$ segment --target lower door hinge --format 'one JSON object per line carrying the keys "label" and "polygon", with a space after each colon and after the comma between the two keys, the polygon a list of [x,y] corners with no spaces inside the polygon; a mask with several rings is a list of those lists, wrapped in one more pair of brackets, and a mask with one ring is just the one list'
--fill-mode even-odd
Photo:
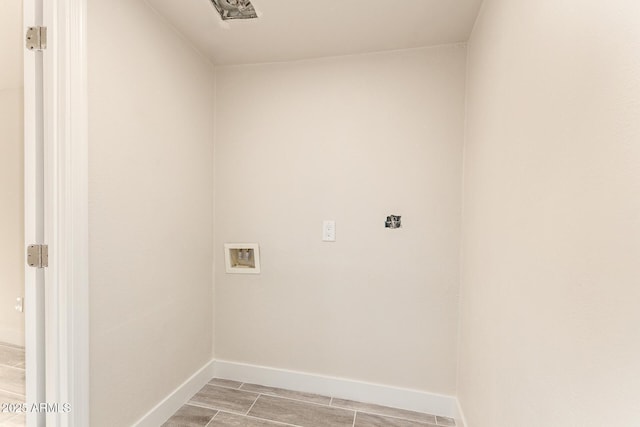
{"label": "lower door hinge", "polygon": [[30,50],[34,50],[41,51],[47,48],[47,28],[40,26],[35,26],[33,27],[28,27],[26,34],[26,48]]}
{"label": "lower door hinge", "polygon": [[27,264],[31,267],[37,268],[41,268],[48,267],[48,245],[29,245],[27,249]]}

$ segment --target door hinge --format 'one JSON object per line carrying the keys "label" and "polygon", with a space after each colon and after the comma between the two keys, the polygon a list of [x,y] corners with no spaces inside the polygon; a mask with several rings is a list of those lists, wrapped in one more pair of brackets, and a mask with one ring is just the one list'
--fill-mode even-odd
{"label": "door hinge", "polygon": [[48,245],[29,245],[27,249],[27,264],[31,267],[37,268],[41,268],[48,267]]}
{"label": "door hinge", "polygon": [[47,48],[47,28],[42,26],[36,26],[34,27],[28,27],[26,34],[26,48],[30,50],[34,50],[41,51]]}

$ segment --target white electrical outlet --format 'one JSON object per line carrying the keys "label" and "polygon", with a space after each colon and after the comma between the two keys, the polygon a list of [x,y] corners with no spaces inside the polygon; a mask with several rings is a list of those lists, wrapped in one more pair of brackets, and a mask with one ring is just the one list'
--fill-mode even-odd
{"label": "white electrical outlet", "polygon": [[25,311],[24,310],[24,302],[23,298],[19,297],[16,299],[16,303],[15,307],[16,311],[21,312]]}
{"label": "white electrical outlet", "polygon": [[323,222],[323,241],[329,242],[333,242],[336,241],[336,226],[335,221],[331,220],[326,220],[324,221]]}

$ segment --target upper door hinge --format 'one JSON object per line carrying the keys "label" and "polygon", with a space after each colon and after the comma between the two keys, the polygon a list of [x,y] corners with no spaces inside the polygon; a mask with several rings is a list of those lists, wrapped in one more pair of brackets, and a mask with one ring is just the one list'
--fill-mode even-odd
{"label": "upper door hinge", "polygon": [[29,245],[27,249],[27,264],[31,267],[37,268],[41,268],[48,267],[48,245]]}
{"label": "upper door hinge", "polygon": [[36,26],[34,27],[28,27],[26,34],[26,48],[30,50],[36,50],[40,51],[46,49],[47,45],[47,28],[42,26]]}

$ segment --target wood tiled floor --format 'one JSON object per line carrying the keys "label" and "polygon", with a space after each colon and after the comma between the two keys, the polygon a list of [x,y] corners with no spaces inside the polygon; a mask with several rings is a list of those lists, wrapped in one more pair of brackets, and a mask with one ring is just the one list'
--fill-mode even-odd
{"label": "wood tiled floor", "polygon": [[446,427],[456,426],[453,419],[422,413],[311,394],[221,379],[213,379],[191,398],[163,427],[276,427],[280,426],[307,427]]}
{"label": "wood tiled floor", "polygon": [[[21,403],[25,401],[25,368],[24,349],[19,347],[13,346],[8,344],[0,343],[0,403]],[[0,426],[5,427],[17,427],[25,425],[25,418],[24,414],[8,413],[0,412]]]}

